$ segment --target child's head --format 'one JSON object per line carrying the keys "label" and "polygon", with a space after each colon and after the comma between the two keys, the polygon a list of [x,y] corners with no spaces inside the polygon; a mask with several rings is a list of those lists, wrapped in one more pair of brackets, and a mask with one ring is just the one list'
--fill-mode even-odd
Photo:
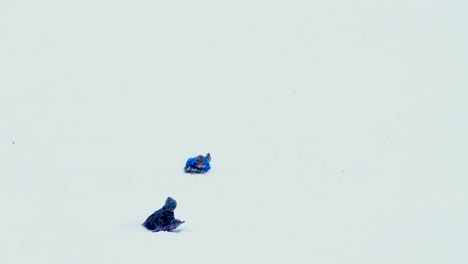
{"label": "child's head", "polygon": [[165,208],[170,211],[171,211],[175,210],[177,206],[177,202],[172,198],[171,197],[167,197],[164,207]]}
{"label": "child's head", "polygon": [[197,167],[203,167],[205,164],[205,158],[201,155],[197,156],[196,159]]}

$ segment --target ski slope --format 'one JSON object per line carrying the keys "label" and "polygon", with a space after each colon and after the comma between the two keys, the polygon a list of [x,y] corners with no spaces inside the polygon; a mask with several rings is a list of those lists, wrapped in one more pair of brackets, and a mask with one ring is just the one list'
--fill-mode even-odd
{"label": "ski slope", "polygon": [[[46,264],[110,263],[259,263],[460,264],[468,262],[468,202],[465,158],[468,147],[467,103],[468,36],[466,14],[467,4],[461,1],[413,0],[347,2],[340,0],[322,2],[273,0],[233,1],[88,1],[71,2],[26,0],[0,2],[0,260],[2,264],[42,263]],[[175,217],[186,221],[178,233],[150,233],[141,226],[146,217],[163,205],[167,195],[178,201]],[[209,152],[212,156],[212,170],[202,176],[182,173],[186,158]]]}

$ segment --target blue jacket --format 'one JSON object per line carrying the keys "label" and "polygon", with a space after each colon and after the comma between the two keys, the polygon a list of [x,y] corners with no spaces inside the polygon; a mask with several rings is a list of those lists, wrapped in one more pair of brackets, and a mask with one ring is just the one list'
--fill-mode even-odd
{"label": "blue jacket", "polygon": [[210,162],[207,157],[204,158],[205,164],[201,167],[199,167],[197,166],[196,157],[191,157],[193,158],[189,158],[186,162],[184,170],[189,173],[204,173],[210,170],[211,169]]}

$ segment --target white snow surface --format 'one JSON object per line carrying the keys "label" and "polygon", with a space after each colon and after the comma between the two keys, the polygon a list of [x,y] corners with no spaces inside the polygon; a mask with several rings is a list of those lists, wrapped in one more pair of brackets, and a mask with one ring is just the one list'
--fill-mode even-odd
{"label": "white snow surface", "polygon": [[[325,1],[274,0],[176,1],[119,0],[44,1],[0,1],[0,264],[44,263],[50,264],[99,263],[232,263],[455,264],[468,263],[468,171],[466,162],[468,145],[468,48],[468,2],[459,0]],[[186,220],[177,233],[150,233],[141,226],[146,217],[161,207],[168,195],[177,200],[176,218]],[[213,169],[204,175],[185,175],[182,169],[188,157],[211,152]]]}

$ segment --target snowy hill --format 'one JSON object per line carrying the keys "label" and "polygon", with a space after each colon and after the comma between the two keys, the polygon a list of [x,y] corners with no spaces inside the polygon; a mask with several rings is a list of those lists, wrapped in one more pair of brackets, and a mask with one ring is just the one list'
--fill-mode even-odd
{"label": "snowy hill", "polygon": [[[45,263],[251,263],[425,263],[467,263],[468,229],[466,152],[468,148],[467,101],[468,42],[466,4],[459,1],[335,1],[168,1],[80,1],[75,3],[47,1],[0,2],[0,169],[0,264]],[[176,217],[186,221],[178,233],[150,233],[140,226],[147,216],[162,206],[167,195],[177,199]],[[184,175],[182,168],[188,157],[211,152],[213,169],[205,175]]]}

